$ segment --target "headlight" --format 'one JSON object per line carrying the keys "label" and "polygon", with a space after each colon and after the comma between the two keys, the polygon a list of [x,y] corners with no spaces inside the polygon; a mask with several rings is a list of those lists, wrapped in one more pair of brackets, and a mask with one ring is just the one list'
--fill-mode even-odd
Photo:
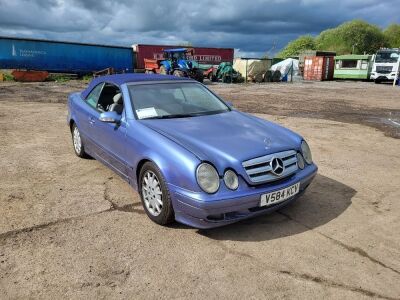
{"label": "headlight", "polygon": [[311,151],[308,145],[304,140],[301,145],[301,150],[304,158],[308,165],[312,163],[312,156]]}
{"label": "headlight", "polygon": [[219,188],[219,176],[215,168],[211,165],[207,163],[201,163],[198,167],[196,173],[197,181],[202,190],[208,193],[215,193]]}
{"label": "headlight", "polygon": [[237,175],[231,170],[227,170],[224,175],[224,180],[225,184],[228,188],[232,190],[236,190],[238,187],[239,183]]}

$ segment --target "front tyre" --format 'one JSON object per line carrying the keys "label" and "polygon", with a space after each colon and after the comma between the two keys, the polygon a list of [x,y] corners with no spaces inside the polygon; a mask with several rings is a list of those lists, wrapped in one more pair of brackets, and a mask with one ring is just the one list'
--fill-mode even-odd
{"label": "front tyre", "polygon": [[72,139],[74,150],[76,155],[81,158],[87,158],[88,156],[85,152],[83,143],[82,141],[80,132],[76,124],[73,124],[71,129]]}
{"label": "front tyre", "polygon": [[166,183],[163,176],[157,166],[151,162],[146,162],[140,170],[139,181],[139,191],[144,209],[149,218],[154,222],[160,225],[165,225],[174,221],[174,213],[170,196]]}
{"label": "front tyre", "polygon": [[168,73],[164,65],[162,65],[161,67],[160,65],[159,73],[163,75],[167,75]]}

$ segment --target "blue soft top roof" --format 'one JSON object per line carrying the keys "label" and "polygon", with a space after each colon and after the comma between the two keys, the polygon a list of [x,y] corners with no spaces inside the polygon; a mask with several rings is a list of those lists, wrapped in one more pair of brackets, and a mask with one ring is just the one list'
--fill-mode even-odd
{"label": "blue soft top roof", "polygon": [[105,82],[114,84],[120,86],[123,84],[131,82],[138,82],[159,81],[163,81],[172,80],[176,81],[183,80],[191,80],[190,78],[173,76],[171,75],[147,74],[141,73],[127,73],[125,74],[119,74],[102,76],[95,78],[91,81],[86,89],[82,91],[81,95],[84,99],[91,92],[94,87],[100,83]]}
{"label": "blue soft top roof", "polygon": [[173,49],[165,49],[162,51],[167,52],[185,52],[189,49],[185,48],[175,48]]}

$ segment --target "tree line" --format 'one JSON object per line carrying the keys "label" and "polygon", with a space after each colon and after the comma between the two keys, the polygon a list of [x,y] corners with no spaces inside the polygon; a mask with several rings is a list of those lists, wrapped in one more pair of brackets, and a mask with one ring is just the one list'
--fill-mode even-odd
{"label": "tree line", "polygon": [[400,48],[400,24],[392,24],[383,30],[377,26],[361,20],[353,20],[342,24],[335,28],[329,29],[321,32],[318,36],[314,37],[310,35],[304,35],[288,43],[286,46],[277,56],[283,58],[295,56],[305,50],[335,51],[337,55],[348,54],[373,54],[379,49],[383,47],[392,48]]}

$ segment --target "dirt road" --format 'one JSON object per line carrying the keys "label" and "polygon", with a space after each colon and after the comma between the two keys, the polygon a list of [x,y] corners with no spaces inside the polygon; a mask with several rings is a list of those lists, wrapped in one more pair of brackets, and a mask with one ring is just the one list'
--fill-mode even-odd
{"label": "dirt road", "polygon": [[[308,84],[257,86],[211,86],[216,92],[233,101],[237,107],[259,113],[261,117],[278,122],[300,133],[308,140],[320,172],[307,192],[294,204],[276,213],[214,230],[201,231],[177,224],[166,228],[155,225],[145,215],[138,196],[123,180],[96,160],[81,160],[74,155],[66,123],[65,93],[83,87],[79,81],[62,84],[0,84],[0,293],[0,299],[35,298],[47,299],[80,298],[218,298],[285,298],[400,299],[400,189],[400,140],[386,135],[397,136],[396,126],[383,127],[367,124],[363,121],[341,119],[340,111],[358,111],[360,117],[367,113],[379,118],[390,112],[397,114],[400,108],[398,91],[387,86],[359,83],[370,90],[357,95],[357,89],[344,93],[346,83],[321,83],[308,90]],[[383,95],[378,104],[373,99],[374,95]],[[327,106],[336,114],[322,113]]]}

